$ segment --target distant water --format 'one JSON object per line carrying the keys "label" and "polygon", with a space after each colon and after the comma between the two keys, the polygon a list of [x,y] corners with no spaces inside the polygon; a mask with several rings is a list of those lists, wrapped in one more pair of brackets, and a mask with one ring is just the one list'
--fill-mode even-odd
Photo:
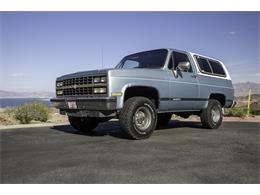
{"label": "distant water", "polygon": [[52,105],[50,101],[50,99],[44,98],[0,98],[0,108],[9,107],[18,106],[24,103],[35,102],[40,102],[45,104],[50,107],[52,107]]}

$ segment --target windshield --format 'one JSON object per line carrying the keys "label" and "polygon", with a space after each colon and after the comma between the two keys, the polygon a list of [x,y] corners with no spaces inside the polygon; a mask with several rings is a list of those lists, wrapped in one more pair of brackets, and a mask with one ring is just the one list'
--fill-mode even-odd
{"label": "windshield", "polygon": [[164,65],[167,55],[168,51],[165,49],[161,49],[159,50],[155,50],[143,52],[138,53],[134,54],[124,57],[121,61],[116,67],[117,68],[122,68],[126,69],[135,68],[149,68],[153,69],[160,68]]}

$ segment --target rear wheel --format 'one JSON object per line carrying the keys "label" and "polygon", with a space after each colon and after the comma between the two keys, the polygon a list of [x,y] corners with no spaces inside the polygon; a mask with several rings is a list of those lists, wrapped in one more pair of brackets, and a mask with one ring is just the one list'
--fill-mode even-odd
{"label": "rear wheel", "polygon": [[160,113],[162,114],[158,114],[157,117],[157,126],[164,126],[168,124],[171,119],[172,115],[172,113]]}
{"label": "rear wheel", "polygon": [[214,99],[210,99],[208,103],[208,105],[206,109],[202,110],[201,117],[201,122],[204,127],[211,129],[216,129],[221,125],[223,117],[222,108],[220,102]]}
{"label": "rear wheel", "polygon": [[69,121],[72,127],[79,131],[86,132],[88,132],[94,130],[97,126],[99,122],[97,118],[85,117],[75,117],[69,116]]}
{"label": "rear wheel", "polygon": [[120,113],[119,118],[120,125],[123,131],[127,133],[131,139],[144,139],[150,137],[154,130],[156,126],[157,120],[157,116],[155,106],[152,101],[147,98],[143,97],[133,97],[128,99],[125,103],[123,108]]}

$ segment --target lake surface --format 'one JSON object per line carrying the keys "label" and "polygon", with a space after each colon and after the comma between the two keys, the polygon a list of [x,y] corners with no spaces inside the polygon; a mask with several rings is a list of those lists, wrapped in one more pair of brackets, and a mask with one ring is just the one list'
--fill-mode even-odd
{"label": "lake surface", "polygon": [[50,101],[50,99],[44,98],[0,98],[0,108],[10,107],[17,106],[18,106],[24,103],[35,102],[40,102],[45,104],[50,107],[52,107],[52,105]]}

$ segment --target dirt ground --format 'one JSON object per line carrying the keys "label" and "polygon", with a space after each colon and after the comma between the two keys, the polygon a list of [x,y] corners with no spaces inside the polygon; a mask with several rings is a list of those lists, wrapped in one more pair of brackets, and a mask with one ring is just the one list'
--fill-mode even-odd
{"label": "dirt ground", "polygon": [[[19,128],[24,126],[24,125],[19,123],[19,121],[14,118],[14,115],[12,111],[7,108],[8,109],[0,109],[0,128],[4,128],[8,126],[13,126]],[[58,124],[63,124],[68,123],[68,121],[67,116],[61,115],[59,113],[57,109],[52,109],[52,111],[50,115],[50,117],[47,122],[43,123],[43,122],[36,121],[32,121],[31,124],[33,125],[40,124],[38,125]],[[224,117],[223,121],[238,122],[260,122],[260,116],[253,116],[249,117],[242,118],[238,117]],[[187,119],[182,118],[175,115],[173,115],[172,120],[185,121],[200,121],[200,118],[197,116],[191,116]]]}
{"label": "dirt ground", "polygon": [[[0,127],[3,126],[17,125],[21,125],[18,120],[15,119],[14,114],[12,110],[13,109],[8,108],[4,109],[2,107],[0,110]],[[32,121],[31,124],[49,124],[47,123],[60,124],[66,123],[68,122],[67,117],[68,116],[60,115],[57,109],[51,109],[50,118],[45,123],[38,121]]]}
{"label": "dirt ground", "polygon": [[[230,117],[224,116],[223,121],[228,122],[260,122],[260,116],[253,116],[241,118],[242,117]],[[173,115],[172,120],[189,121],[200,121],[200,118],[197,116],[191,116],[187,119],[186,119]]]}

